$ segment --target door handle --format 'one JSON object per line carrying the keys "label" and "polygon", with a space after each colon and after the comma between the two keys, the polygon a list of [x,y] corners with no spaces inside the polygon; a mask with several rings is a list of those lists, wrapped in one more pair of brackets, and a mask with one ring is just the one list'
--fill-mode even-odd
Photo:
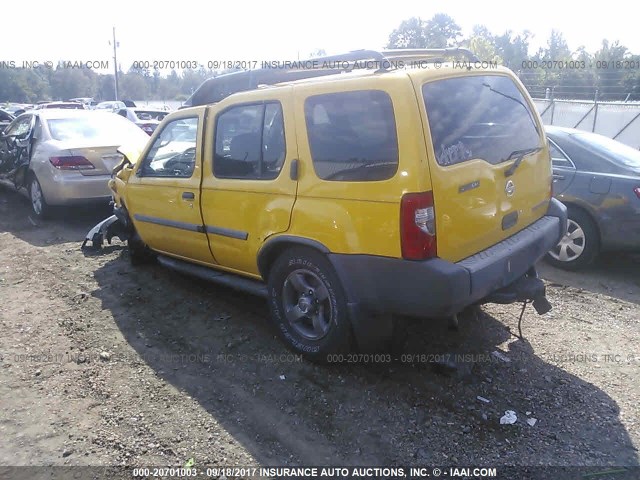
{"label": "door handle", "polygon": [[298,159],[294,159],[291,163],[290,170],[290,179],[292,180],[296,180],[297,182],[299,175],[299,161]]}
{"label": "door handle", "polygon": [[195,194],[192,192],[183,192],[182,195],[182,199],[185,200],[194,200],[195,198]]}
{"label": "door handle", "polygon": [[564,180],[565,178],[565,176],[557,174],[553,174],[553,179],[556,180]]}

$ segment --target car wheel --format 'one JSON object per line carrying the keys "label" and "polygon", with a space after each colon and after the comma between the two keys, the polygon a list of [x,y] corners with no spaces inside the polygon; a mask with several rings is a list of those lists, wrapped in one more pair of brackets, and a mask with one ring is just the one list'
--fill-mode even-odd
{"label": "car wheel", "polygon": [[276,260],[268,275],[268,287],[269,303],[272,319],[280,336],[290,349],[317,363],[326,363],[331,361],[330,354],[345,353],[351,349],[351,327],[348,316],[346,298],[338,277],[330,263],[322,254],[311,249],[297,247],[286,251]]}
{"label": "car wheel", "polygon": [[151,263],[156,259],[155,255],[151,249],[144,243],[135,230],[128,240],[128,244],[129,256],[131,264],[135,266]]}
{"label": "car wheel", "polygon": [[50,213],[50,208],[46,201],[39,182],[34,174],[30,175],[29,188],[29,197],[30,199],[32,212],[37,219],[45,219]]}
{"label": "car wheel", "polygon": [[586,212],[570,207],[568,210],[568,225],[567,232],[554,249],[547,253],[547,261],[556,267],[568,270],[576,270],[584,267],[591,263],[595,259],[598,254],[600,246],[599,236],[597,228],[591,217]]}

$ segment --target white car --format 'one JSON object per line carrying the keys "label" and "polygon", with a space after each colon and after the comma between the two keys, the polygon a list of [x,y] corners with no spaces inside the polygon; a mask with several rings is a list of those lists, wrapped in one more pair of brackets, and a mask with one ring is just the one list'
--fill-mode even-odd
{"label": "white car", "polygon": [[150,136],[160,123],[170,112],[165,110],[160,110],[151,108],[135,107],[129,107],[118,110],[118,114],[133,122],[145,132]]}
{"label": "white car", "polygon": [[121,101],[105,101],[97,104],[94,109],[97,110],[106,110],[112,112],[117,112],[122,109],[126,108],[126,104]]}
{"label": "white car", "polygon": [[114,167],[123,157],[117,150],[121,145],[132,151],[142,151],[149,138],[142,130],[130,122],[113,113],[82,110],[43,109],[26,112],[15,119],[0,136],[0,182],[11,186],[28,195],[35,217],[45,217],[49,212],[51,206],[57,206],[101,202],[106,204],[112,199],[107,183]]}

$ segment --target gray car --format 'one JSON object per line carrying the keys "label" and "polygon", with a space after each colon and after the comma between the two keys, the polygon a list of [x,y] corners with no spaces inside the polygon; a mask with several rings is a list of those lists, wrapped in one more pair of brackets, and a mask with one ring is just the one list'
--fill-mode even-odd
{"label": "gray car", "polygon": [[553,182],[554,196],[568,206],[568,231],[556,248],[549,252],[547,260],[555,266],[570,270],[580,269],[594,260],[601,251],[612,250],[640,251],[640,151],[604,136],[574,129],[551,126],[546,126],[546,131],[550,146],[553,168]]}
{"label": "gray car", "polygon": [[51,207],[79,204],[83,205],[93,202],[107,204],[111,198],[111,192],[107,184],[114,166],[122,160],[123,155],[116,150],[121,146],[140,152],[150,138],[131,122],[111,113],[76,109],[42,109],[24,113],[16,118],[0,135],[0,183],[17,189],[31,199],[32,212],[35,217],[46,217]]}

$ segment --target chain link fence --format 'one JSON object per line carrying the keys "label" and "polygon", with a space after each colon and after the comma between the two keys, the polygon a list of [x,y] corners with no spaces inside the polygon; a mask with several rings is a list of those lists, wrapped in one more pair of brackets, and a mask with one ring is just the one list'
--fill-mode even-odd
{"label": "chain link fence", "polygon": [[640,103],[605,102],[550,99],[534,99],[534,103],[542,117],[544,124],[575,128],[601,134],[619,141],[640,150]]}

